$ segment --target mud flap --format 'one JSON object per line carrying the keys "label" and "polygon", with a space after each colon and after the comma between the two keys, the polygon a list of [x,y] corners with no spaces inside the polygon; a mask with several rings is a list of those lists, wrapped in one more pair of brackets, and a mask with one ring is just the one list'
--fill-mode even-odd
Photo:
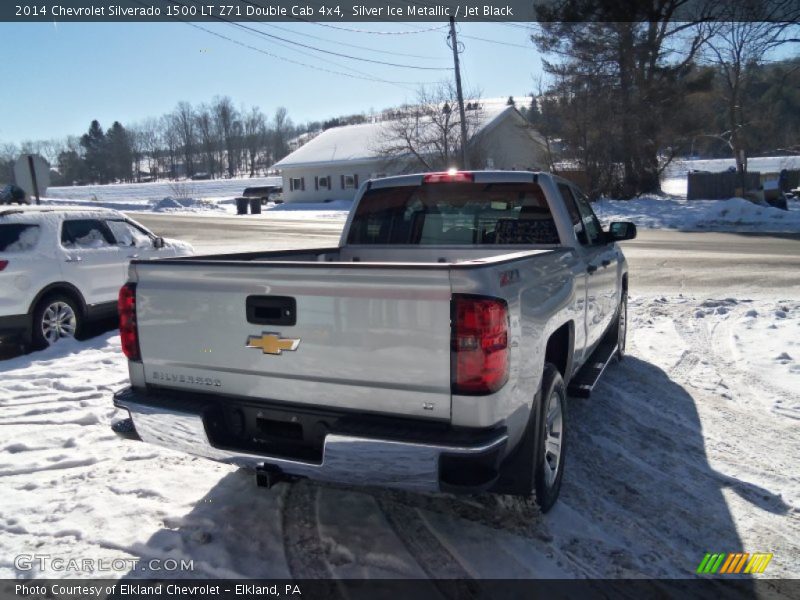
{"label": "mud flap", "polygon": [[544,417],[540,389],[536,392],[531,413],[524,435],[511,455],[505,460],[500,469],[498,480],[490,489],[491,492],[499,494],[509,494],[521,496],[532,496],[534,487],[534,465],[539,465],[542,450],[541,437],[542,432],[541,421]]}

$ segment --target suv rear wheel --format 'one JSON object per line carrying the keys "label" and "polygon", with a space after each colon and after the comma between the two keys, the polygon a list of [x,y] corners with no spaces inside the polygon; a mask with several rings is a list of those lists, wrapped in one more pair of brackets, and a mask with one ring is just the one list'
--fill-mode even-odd
{"label": "suv rear wheel", "polygon": [[42,299],[37,305],[33,313],[32,334],[32,341],[35,348],[45,348],[63,339],[76,337],[82,324],[82,318],[79,310],[74,300],[63,294],[55,294]]}

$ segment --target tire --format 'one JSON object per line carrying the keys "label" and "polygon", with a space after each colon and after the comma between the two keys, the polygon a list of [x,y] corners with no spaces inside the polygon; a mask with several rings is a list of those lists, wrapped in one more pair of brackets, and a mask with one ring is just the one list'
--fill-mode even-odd
{"label": "tire", "polygon": [[616,322],[617,336],[617,351],[616,353],[618,361],[622,361],[625,357],[626,351],[627,327],[628,323],[627,308],[627,292],[623,291],[623,293],[618,310],[618,314]]}
{"label": "tire", "polygon": [[37,305],[33,312],[32,319],[32,344],[35,349],[45,348],[63,339],[75,338],[80,332],[82,325],[82,318],[80,310],[75,300],[65,294],[53,294],[42,299]]}
{"label": "tire", "polygon": [[539,463],[535,464],[534,481],[535,501],[543,514],[552,508],[559,496],[563,476],[567,444],[567,400],[566,387],[560,373],[552,363],[545,363],[541,386],[542,416],[539,420],[539,448],[536,454]]}

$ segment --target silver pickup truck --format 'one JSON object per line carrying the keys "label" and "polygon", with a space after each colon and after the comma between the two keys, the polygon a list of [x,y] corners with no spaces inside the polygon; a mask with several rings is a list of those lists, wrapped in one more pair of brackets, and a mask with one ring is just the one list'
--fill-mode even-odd
{"label": "silver pickup truck", "polygon": [[122,436],[253,469],[261,486],[297,477],[352,484],[386,486],[423,491],[471,492],[486,491],[532,497],[545,512],[555,503],[561,485],[568,434],[567,394],[587,396],[612,356],[624,354],[628,279],[627,263],[615,242],[635,237],[634,224],[617,222],[604,232],[584,195],[570,182],[542,172],[447,172],[374,179],[361,186],[337,248],[188,257],[131,263],[129,281],[119,293],[121,344],[128,359],[131,386],[115,394],[113,403],[130,414],[113,426]]}

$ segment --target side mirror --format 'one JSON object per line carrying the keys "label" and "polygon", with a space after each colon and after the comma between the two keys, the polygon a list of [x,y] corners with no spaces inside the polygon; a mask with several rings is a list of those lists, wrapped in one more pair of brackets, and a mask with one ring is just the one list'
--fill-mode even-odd
{"label": "side mirror", "polygon": [[636,225],[632,222],[611,222],[609,228],[607,238],[608,242],[614,242],[634,239],[637,234]]}
{"label": "side mirror", "polygon": [[165,244],[165,241],[163,237],[157,237],[153,239],[153,247],[156,249],[160,249],[164,248]]}

